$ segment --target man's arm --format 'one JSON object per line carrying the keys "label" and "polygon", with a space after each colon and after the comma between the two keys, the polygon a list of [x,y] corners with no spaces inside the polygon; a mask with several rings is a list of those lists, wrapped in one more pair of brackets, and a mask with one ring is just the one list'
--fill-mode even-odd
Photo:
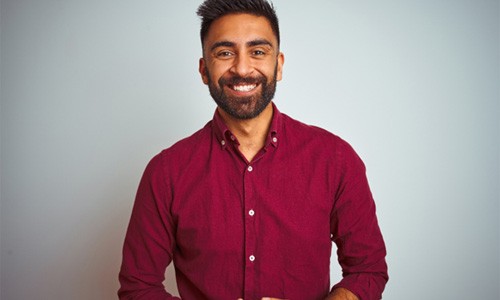
{"label": "man's arm", "polygon": [[166,292],[163,285],[165,270],[172,260],[172,252],[174,241],[172,218],[170,216],[168,207],[169,203],[165,197],[168,195],[162,168],[161,153],[149,163],[140,182],[125,240],[123,250],[123,258],[119,278],[121,286],[118,294],[120,299],[159,299],[166,300],[181,299]]}
{"label": "man's arm", "polygon": [[338,152],[338,158],[342,163],[339,172],[341,177],[335,199],[330,221],[332,240],[337,246],[337,252],[338,260],[342,268],[343,279],[332,288],[332,292],[339,288],[343,288],[350,291],[362,300],[380,300],[388,278],[386,260],[385,262],[386,249],[376,216],[376,209],[365,173],[365,166],[361,160],[348,144],[344,144]]}

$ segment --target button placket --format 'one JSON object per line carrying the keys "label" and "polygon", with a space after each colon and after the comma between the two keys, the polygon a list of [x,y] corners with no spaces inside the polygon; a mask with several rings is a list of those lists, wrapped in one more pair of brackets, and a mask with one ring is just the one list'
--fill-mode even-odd
{"label": "button placket", "polygon": [[257,254],[255,252],[256,247],[255,214],[254,207],[255,209],[255,195],[254,197],[255,186],[253,178],[255,178],[255,168],[251,165],[247,165],[243,173],[244,189],[244,198],[243,207],[245,214],[244,218],[245,234],[245,274],[245,284],[244,288],[245,292],[245,298],[254,299],[255,283],[255,262],[257,258]]}

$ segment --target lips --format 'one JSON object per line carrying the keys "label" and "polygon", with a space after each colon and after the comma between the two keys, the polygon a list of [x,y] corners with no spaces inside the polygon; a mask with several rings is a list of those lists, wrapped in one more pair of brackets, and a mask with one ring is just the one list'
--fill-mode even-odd
{"label": "lips", "polygon": [[263,76],[249,77],[234,76],[229,77],[221,77],[219,80],[219,84],[221,88],[225,87],[227,89],[241,95],[248,93],[252,93],[261,85],[265,85],[267,79]]}
{"label": "lips", "polygon": [[244,85],[229,85],[230,88],[235,91],[242,92],[247,92],[251,91],[257,87],[257,84],[246,84]]}

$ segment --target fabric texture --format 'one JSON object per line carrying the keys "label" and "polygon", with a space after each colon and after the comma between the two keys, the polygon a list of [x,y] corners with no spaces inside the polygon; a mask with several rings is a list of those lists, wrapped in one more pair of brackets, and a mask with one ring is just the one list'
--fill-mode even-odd
{"label": "fabric texture", "polygon": [[386,249],[377,221],[375,207],[366,177],[364,164],[349,145],[337,136],[317,127],[306,125],[280,113],[273,103],[273,118],[265,146],[250,163],[238,150],[238,141],[228,129],[217,112],[206,126],[191,136],[178,142],[153,158],[147,166],[139,186],[123,249],[123,260],[119,278],[121,287],[118,293],[121,299],[179,299],[166,292],[162,283],[166,268],[173,260],[180,297],[186,300],[215,299],[219,300],[243,298],[249,300],[271,297],[295,300],[324,299],[330,291],[329,269],[332,241],[336,244],[338,257],[343,273],[343,279],[332,288],[344,287],[356,294],[361,300],[379,299],[387,281]]}

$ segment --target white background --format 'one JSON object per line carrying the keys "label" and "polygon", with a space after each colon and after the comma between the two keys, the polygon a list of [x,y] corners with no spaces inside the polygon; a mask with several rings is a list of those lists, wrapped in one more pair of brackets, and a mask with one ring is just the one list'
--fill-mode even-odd
{"label": "white background", "polygon": [[[499,1],[477,0],[275,1],[282,29],[282,49],[286,56],[283,82],[279,84],[275,102],[282,111],[302,121],[328,129],[350,142],[365,161],[387,246],[390,277],[383,299],[499,299],[499,167],[500,122],[499,91]],[[0,219],[1,299],[114,299],[118,288],[117,276],[121,259],[121,248],[137,185],[145,165],[153,155],[203,126],[212,116],[215,106],[196,72],[200,55],[199,21],[194,12],[201,1],[21,0],[1,0],[1,214]],[[339,278],[339,267],[332,262],[332,284]],[[170,271],[168,289],[176,288]]]}

